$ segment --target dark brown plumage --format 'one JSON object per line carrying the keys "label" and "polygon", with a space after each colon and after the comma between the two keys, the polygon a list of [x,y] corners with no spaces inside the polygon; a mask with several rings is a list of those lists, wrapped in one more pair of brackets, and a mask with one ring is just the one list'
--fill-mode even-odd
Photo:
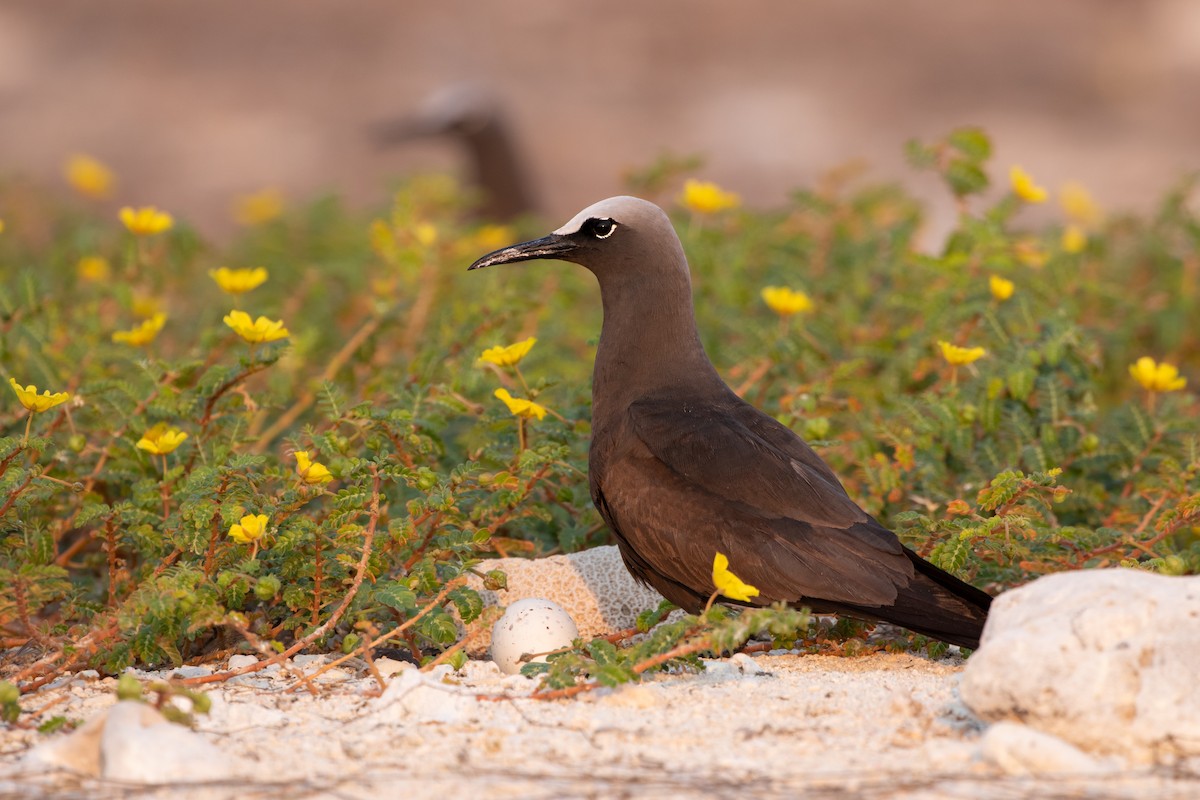
{"label": "dark brown plumage", "polygon": [[404,118],[374,126],[373,135],[382,144],[393,144],[424,138],[445,137],[459,142],[469,160],[470,177],[481,196],[479,214],[484,220],[509,221],[537,211],[537,202],[529,170],[517,147],[513,130],[502,111],[500,101],[488,91],[472,85],[453,85],[433,94],[418,112]]}
{"label": "dark brown plumage", "polygon": [[600,283],[604,318],[593,376],[593,436],[588,463],[592,500],[614,533],[629,571],[685,610],[699,610],[713,591],[712,562],[717,551],[728,555],[731,571],[760,590],[755,605],[781,601],[807,605],[816,611],[887,621],[950,643],[976,648],[992,597],[921,559],[850,499],[833,472],[797,434],[737,396],[720,377],[704,352],[695,325],[688,268],[682,247],[665,213],[651,202],[619,196],[594,204],[548,237],[502,249],[479,259],[470,269],[540,258],[568,260],[592,270]]}

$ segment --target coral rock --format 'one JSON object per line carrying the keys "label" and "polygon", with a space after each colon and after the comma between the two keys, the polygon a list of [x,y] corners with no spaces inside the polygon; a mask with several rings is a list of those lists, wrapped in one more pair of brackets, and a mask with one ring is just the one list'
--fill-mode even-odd
{"label": "coral rock", "polygon": [[968,661],[959,690],[964,703],[985,721],[1016,720],[1094,753],[1119,755],[1141,763],[1171,763],[1181,757],[1200,756],[1200,695],[1195,686],[1196,664],[1200,663],[1200,577],[1169,577],[1131,570],[1095,570],[1049,575],[999,597],[993,605],[980,648]]}
{"label": "coral rock", "polygon": [[[656,608],[663,598],[657,592],[638,583],[627,570],[615,546],[603,546],[572,554],[535,559],[506,558],[484,561],[477,566],[480,572],[499,569],[507,574],[507,589],[494,592],[483,588],[481,579],[473,578],[472,586],[480,592],[486,605],[507,605],[526,598],[544,598],[562,606],[577,624],[580,638],[589,639],[633,626],[640,611]],[[486,651],[490,643],[490,632],[483,632],[473,648],[475,654]]]}
{"label": "coral rock", "polygon": [[235,777],[239,772],[238,762],[202,736],[183,726],[169,722],[151,706],[133,701],[122,701],[98,715],[72,734],[46,743],[30,753],[29,761],[43,766],[64,768],[90,776],[134,783],[162,783],[208,781]]}

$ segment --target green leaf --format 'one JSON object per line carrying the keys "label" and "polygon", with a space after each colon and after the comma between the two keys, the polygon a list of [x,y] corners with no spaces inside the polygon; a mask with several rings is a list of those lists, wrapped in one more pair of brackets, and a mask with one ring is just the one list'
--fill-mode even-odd
{"label": "green leaf", "polygon": [[964,160],[953,160],[946,168],[945,177],[951,189],[955,195],[962,197],[982,192],[988,188],[989,181],[985,172],[975,163]]}
{"label": "green leaf", "polygon": [[991,157],[992,147],[990,139],[982,129],[973,127],[958,129],[950,133],[947,140],[950,145],[958,150],[970,160],[979,163]]}
{"label": "green leaf", "polygon": [[467,587],[459,587],[449,592],[448,597],[455,605],[464,624],[468,624],[478,618],[483,610],[483,602],[478,592]]}

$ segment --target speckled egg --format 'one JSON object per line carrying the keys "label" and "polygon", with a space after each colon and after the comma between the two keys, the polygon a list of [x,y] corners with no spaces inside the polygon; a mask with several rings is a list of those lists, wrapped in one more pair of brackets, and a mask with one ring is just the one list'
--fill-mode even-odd
{"label": "speckled egg", "polygon": [[561,606],[548,600],[537,598],[527,598],[509,605],[504,614],[492,628],[491,658],[505,674],[518,674],[522,665],[530,661],[545,661],[544,655],[525,661],[520,660],[523,654],[542,654],[568,646],[579,634],[574,620]]}

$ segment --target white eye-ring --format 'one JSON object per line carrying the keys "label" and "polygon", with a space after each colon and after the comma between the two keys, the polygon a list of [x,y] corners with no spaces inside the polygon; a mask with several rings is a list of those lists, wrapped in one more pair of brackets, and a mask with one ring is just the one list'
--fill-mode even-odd
{"label": "white eye-ring", "polygon": [[602,239],[607,238],[613,234],[618,226],[612,219],[606,218],[593,218],[588,221],[587,226],[588,230],[595,238]]}

